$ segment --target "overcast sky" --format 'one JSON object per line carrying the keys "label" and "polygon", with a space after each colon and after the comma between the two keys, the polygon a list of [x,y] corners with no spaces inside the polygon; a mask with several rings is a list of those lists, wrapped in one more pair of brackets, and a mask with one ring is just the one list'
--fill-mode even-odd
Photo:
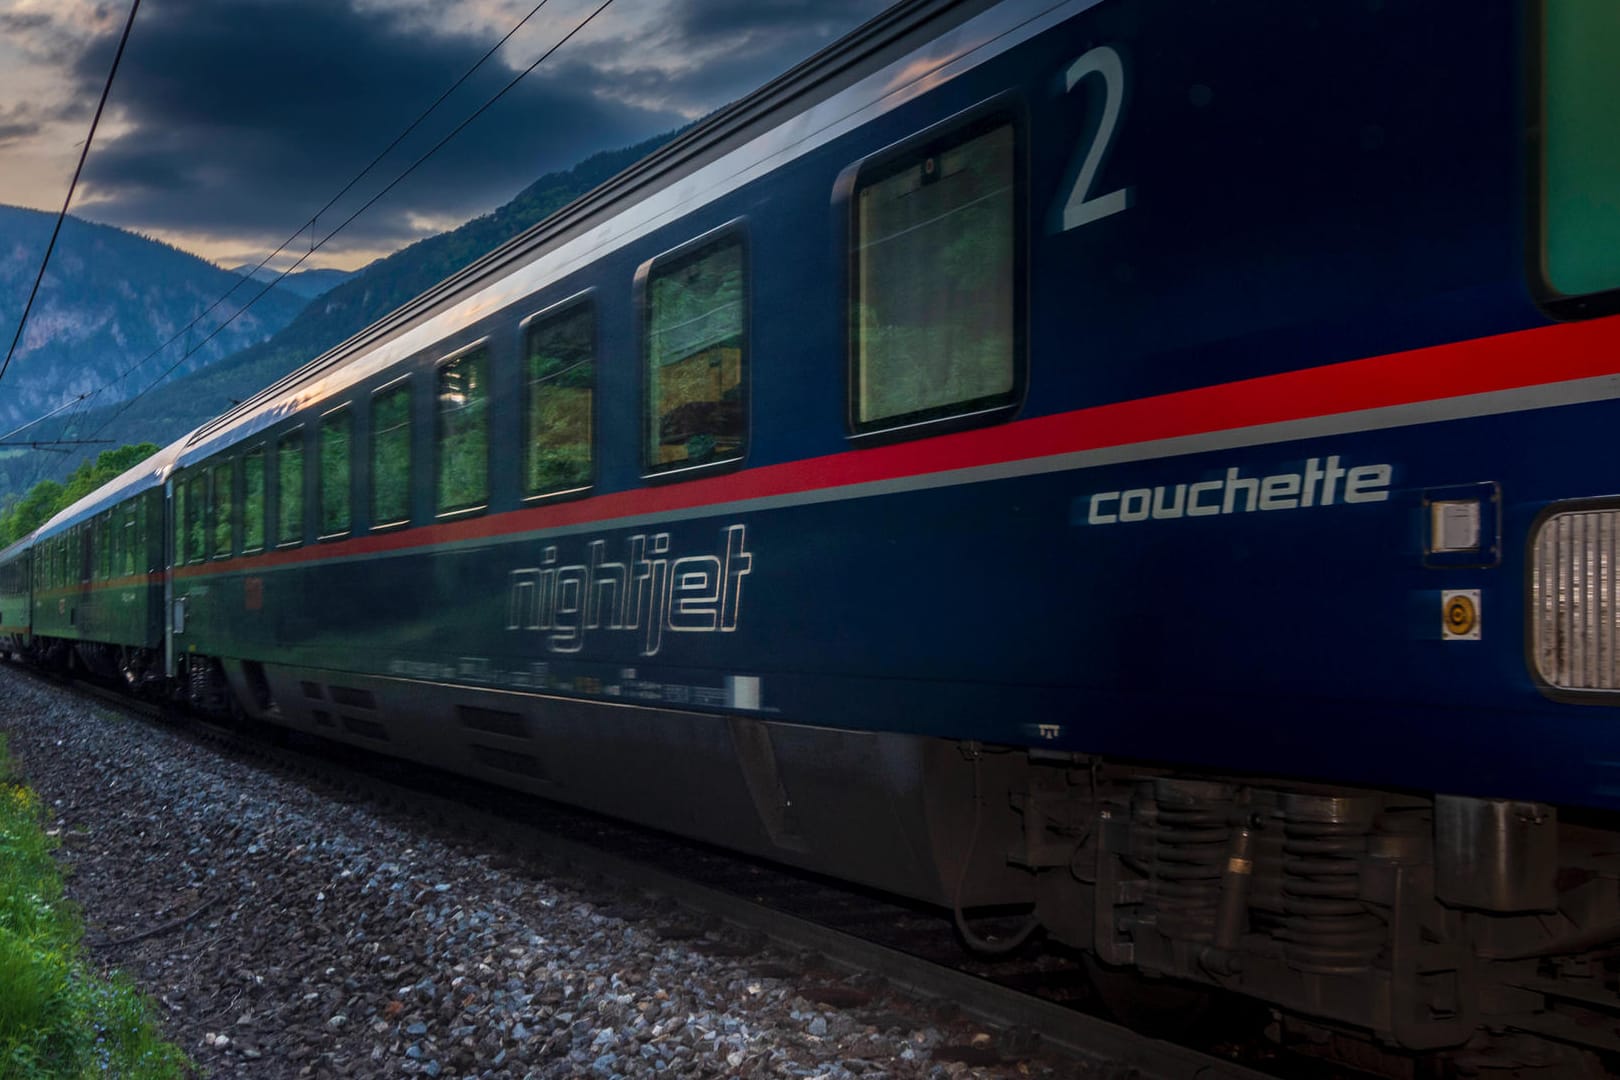
{"label": "overcast sky", "polygon": [[[293,232],[535,6],[536,0],[143,0],[71,211],[78,216],[157,237],[229,267],[257,261]],[[886,7],[890,0],[613,0],[604,11],[486,113],[304,265],[351,268],[496,207],[547,171],[567,168],[597,150],[621,147],[689,121],[745,94]],[[130,7],[127,0],[0,0],[0,203],[58,211]],[[594,10],[602,0],[550,0],[502,49],[317,226],[323,236]]]}

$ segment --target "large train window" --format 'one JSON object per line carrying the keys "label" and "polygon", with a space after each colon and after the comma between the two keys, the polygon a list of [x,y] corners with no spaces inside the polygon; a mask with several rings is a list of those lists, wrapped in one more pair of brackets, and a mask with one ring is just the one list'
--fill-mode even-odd
{"label": "large train window", "polygon": [[277,442],[276,463],[277,480],[276,521],[276,541],[278,546],[293,546],[302,542],[304,533],[303,516],[304,471],[303,430],[300,426],[284,436]]}
{"label": "large train window", "polygon": [[411,390],[409,382],[401,382],[377,392],[371,400],[371,521],[373,528],[405,524],[410,517],[411,445]]}
{"label": "large train window", "polygon": [[352,456],[353,413],[346,404],[326,414],[320,421],[317,444],[317,474],[320,538],[329,539],[346,535],[351,529]]}
{"label": "large train window", "polygon": [[213,464],[209,470],[212,497],[210,511],[211,537],[210,554],[213,559],[227,559],[233,554],[232,536],[234,509],[234,459],[226,459]]}
{"label": "large train window", "polygon": [[441,515],[481,508],[488,500],[488,447],[489,361],[487,348],[479,344],[442,362],[437,371],[436,486],[436,509]]}
{"label": "large train window", "polygon": [[523,493],[530,498],[588,487],[592,478],[595,327],[594,306],[588,301],[567,301],[525,322],[526,438]]}
{"label": "large train window", "polygon": [[858,434],[968,415],[986,415],[1015,405],[1022,392],[1023,211],[1016,125],[1005,113],[987,113],[858,164],[844,179],[851,219],[851,290],[849,305],[850,426]]}
{"label": "large train window", "polygon": [[[1620,115],[1613,106],[1620,97],[1620,9],[1610,0],[1542,0],[1541,9],[1541,159],[1539,163],[1540,278],[1555,314],[1574,316],[1620,311]],[[1609,294],[1599,302],[1588,299],[1599,293]]]}
{"label": "large train window", "polygon": [[243,457],[242,516],[242,551],[246,554],[263,550],[265,543],[265,447],[259,446],[249,450]]}
{"label": "large train window", "polygon": [[741,231],[733,224],[650,261],[637,273],[645,326],[645,429],[644,462],[647,472],[654,474],[739,460],[746,450],[746,364],[748,300],[745,251]]}

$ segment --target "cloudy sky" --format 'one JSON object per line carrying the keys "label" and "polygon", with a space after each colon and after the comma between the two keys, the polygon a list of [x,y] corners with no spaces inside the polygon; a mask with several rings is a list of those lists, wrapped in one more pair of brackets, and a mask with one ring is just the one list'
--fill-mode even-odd
{"label": "cloudy sky", "polygon": [[[258,261],[302,225],[533,8],[538,0],[143,0],[71,211],[81,217],[157,237],[227,266]],[[612,0],[603,12],[469,127],[304,265],[350,268],[496,207],[547,171],[568,167],[596,150],[621,147],[696,118],[744,94],[883,9],[890,0]],[[0,203],[58,211],[130,8],[126,0],[0,0]],[[594,11],[602,0],[549,0],[497,54],[316,226],[323,236]]]}

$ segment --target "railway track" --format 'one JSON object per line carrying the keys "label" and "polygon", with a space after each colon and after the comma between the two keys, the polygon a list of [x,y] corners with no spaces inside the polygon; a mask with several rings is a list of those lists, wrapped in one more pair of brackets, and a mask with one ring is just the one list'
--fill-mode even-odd
{"label": "railway track", "polygon": [[657,932],[666,938],[697,939],[697,948],[736,957],[749,957],[773,943],[804,962],[774,975],[795,980],[805,1000],[833,1007],[858,1007],[872,998],[877,980],[980,1021],[1000,1034],[963,1045],[935,1047],[934,1060],[1002,1067],[1057,1056],[1097,1075],[1185,1080],[1263,1080],[1278,1077],[1347,1077],[1356,1075],[1297,1058],[1278,1058],[1259,1039],[1238,1037],[1214,1047],[1187,1046],[1145,1035],[1102,1018],[1086,970],[1077,958],[1033,949],[989,960],[963,950],[948,917],[942,913],[563,806],[282,729],[228,726],[121,695],[91,683],[70,682],[72,691],[177,731],[188,738],[292,776],[345,800],[366,800],[473,844],[498,834],[507,867],[538,876],[558,873],[603,885],[626,899],[657,897]]}

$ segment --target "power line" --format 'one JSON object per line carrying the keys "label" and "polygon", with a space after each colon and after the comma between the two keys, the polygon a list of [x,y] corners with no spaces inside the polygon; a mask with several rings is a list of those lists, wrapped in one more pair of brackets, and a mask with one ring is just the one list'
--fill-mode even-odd
{"label": "power line", "polygon": [[[300,227],[229,289],[171,337],[116,377],[113,382],[120,382],[186,335],[249,280],[254,280],[255,276],[308,229],[313,233],[314,224],[375,168],[434,112],[550,1],[541,0],[531,10],[443,92],[366,165]],[[301,262],[302,258],[252,298],[242,311],[267,292]],[[187,353],[182,362],[213,337],[212,333],[209,338]],[[111,382],[90,392],[88,396],[95,396]],[[317,246],[312,246],[309,254],[313,254]]]}
{"label": "power line", "polygon": [[309,252],[300,256],[234,313],[224,320],[151,383],[125,402],[91,434],[98,435],[143,396],[160,384],[180,366],[317,251],[342,231],[448,143],[511,90],[523,79],[598,16],[614,0],[605,0],[550,48],[398,175],[310,248]]}
{"label": "power line", "polygon": [[0,440],[0,447],[22,447],[66,453],[70,451],[60,448],[83,445],[105,445],[110,444],[112,440],[68,440],[59,439],[44,441],[25,441],[11,442]]}
{"label": "power line", "polygon": [[[312,233],[316,222],[375,168],[492,57],[550,1],[540,1],[378,153],[298,229],[223,294],[165,341],[109,381],[75,397],[1,438],[7,438],[70,407],[97,396],[103,391],[128,379],[133,373],[187,335],[204,319],[292,244],[308,228]],[[312,244],[309,252],[285,270],[198,344],[190,349],[152,385],[160,383],[182,363],[211,340],[222,329],[275,286],[320,246]],[[99,427],[97,433],[125,411],[121,409]],[[145,389],[130,402],[144,395]]]}
{"label": "power line", "polygon": [[113,84],[114,79],[138,12],[140,0],[134,0],[121,36],[84,144],[60,212],[48,242],[41,265],[17,326],[12,342],[0,367],[0,380],[4,376],[20,341],[33,305],[40,288],[56,242],[62,228]]}

